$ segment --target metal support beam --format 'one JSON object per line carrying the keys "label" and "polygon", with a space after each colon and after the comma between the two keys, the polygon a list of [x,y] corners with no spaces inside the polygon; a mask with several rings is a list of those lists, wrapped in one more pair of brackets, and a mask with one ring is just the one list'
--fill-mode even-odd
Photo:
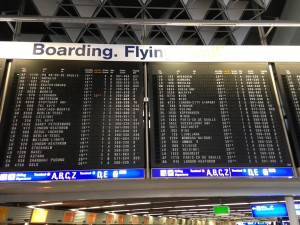
{"label": "metal support beam", "polygon": [[286,196],[285,199],[288,212],[288,214],[290,222],[291,225],[299,225],[298,216],[297,218],[294,202],[294,200],[292,196]]}
{"label": "metal support beam", "polygon": [[16,16],[2,15],[0,18],[0,22],[12,22],[51,23],[60,23],[83,24],[95,24],[118,25],[134,25],[169,26],[188,26],[221,27],[300,27],[300,21],[290,20],[254,20],[256,21],[250,20],[245,21],[235,20],[213,20],[215,21],[207,20],[189,20],[155,19],[140,19],[132,18],[134,19],[118,18],[92,18],[60,17],[36,16]]}
{"label": "metal support beam", "polygon": [[[21,30],[22,24],[22,22],[20,21],[16,23],[15,30],[13,37],[13,41],[19,41],[20,37]],[[22,0],[20,4],[18,12],[18,16],[23,16],[25,8],[26,0]]]}

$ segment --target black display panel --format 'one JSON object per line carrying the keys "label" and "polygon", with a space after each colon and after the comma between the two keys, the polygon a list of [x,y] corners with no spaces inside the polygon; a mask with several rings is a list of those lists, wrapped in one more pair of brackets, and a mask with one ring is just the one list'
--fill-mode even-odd
{"label": "black display panel", "polygon": [[144,168],[144,135],[143,112],[143,69],[141,63],[69,61],[14,60],[11,74],[10,74],[8,90],[5,101],[4,116],[1,126],[1,171],[28,171],[92,169]]}
{"label": "black display panel", "polygon": [[150,81],[151,123],[151,168],[163,168],[220,167],[291,167],[289,150],[280,115],[272,81],[267,64],[209,63],[154,63],[149,65]]}
{"label": "black display panel", "polygon": [[287,129],[288,127],[289,134],[291,141],[292,148],[295,161],[296,167],[300,167],[300,63],[275,63],[277,76],[279,85],[279,88],[282,98],[284,110],[288,124]]}

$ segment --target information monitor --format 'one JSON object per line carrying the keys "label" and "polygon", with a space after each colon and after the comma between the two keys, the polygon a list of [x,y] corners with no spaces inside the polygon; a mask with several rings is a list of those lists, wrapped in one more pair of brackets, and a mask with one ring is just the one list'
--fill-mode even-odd
{"label": "information monitor", "polygon": [[0,59],[0,87],[2,84],[4,72],[6,59],[5,61],[5,59]]}
{"label": "information monitor", "polygon": [[[231,176],[236,172],[237,176],[245,172],[252,176],[253,171],[248,173],[247,168],[258,167],[263,170],[253,170],[258,174],[269,176],[273,169],[267,170],[262,168],[292,167],[287,141],[278,107],[276,96],[274,91],[273,82],[268,69],[268,65],[263,63],[250,63],[244,64],[236,63],[154,63],[149,66],[151,89],[150,93],[151,111],[151,168],[197,168],[193,172],[215,173],[216,176]],[[162,170],[157,176],[179,176],[191,176],[182,170]],[[218,170],[201,170],[201,168],[236,168],[237,170],[228,170],[224,169]]]}
{"label": "information monitor", "polygon": [[284,110],[288,123],[288,128],[289,134],[292,140],[291,142],[295,160],[296,167],[300,167],[300,63],[276,63],[276,72],[278,79],[279,87],[283,102]]}
{"label": "information monitor", "polygon": [[1,171],[28,171],[69,170],[131,168],[144,168],[144,135],[143,112],[143,69],[141,63],[127,62],[64,61],[36,60],[14,60],[8,82],[1,125]]}

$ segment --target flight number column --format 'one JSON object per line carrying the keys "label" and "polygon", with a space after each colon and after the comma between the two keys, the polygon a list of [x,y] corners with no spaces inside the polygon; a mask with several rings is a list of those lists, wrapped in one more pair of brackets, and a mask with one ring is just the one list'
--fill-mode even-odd
{"label": "flight number column", "polygon": [[225,86],[225,77],[229,76],[230,77],[232,75],[225,75],[221,72],[216,71],[216,79],[217,89],[219,101],[221,117],[222,124],[224,137],[226,152],[227,157],[227,161],[229,164],[232,163],[236,163],[236,157],[234,149],[234,143],[232,131],[231,127],[230,118],[228,107],[228,103]]}
{"label": "flight number column", "polygon": [[93,70],[91,69],[86,69],[85,71],[83,98],[82,113],[81,124],[80,145],[79,150],[78,165],[82,166],[83,165],[87,165],[88,163],[89,138],[90,136],[89,134],[90,130],[91,114],[92,102]]}
{"label": "flight number column", "polygon": [[[20,123],[22,116],[20,115],[21,111],[21,107],[24,103],[26,97],[25,82],[26,74],[27,73],[23,72],[20,74],[16,74],[14,80],[14,82],[18,82],[16,101],[14,108],[14,111],[12,125],[9,138],[8,149],[5,158],[5,167],[10,167],[12,163],[12,159],[13,151],[17,150],[17,155],[22,155],[22,156],[26,155],[27,150],[26,143],[25,146],[20,146],[18,150],[17,149],[16,137],[17,133],[20,128]],[[31,117],[32,113],[27,112],[23,114],[23,117],[27,119]],[[28,131],[24,131],[28,134],[29,134],[29,129]]]}

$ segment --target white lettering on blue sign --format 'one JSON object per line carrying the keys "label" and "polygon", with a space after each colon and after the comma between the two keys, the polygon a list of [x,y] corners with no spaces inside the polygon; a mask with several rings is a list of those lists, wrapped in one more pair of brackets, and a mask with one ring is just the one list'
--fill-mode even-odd
{"label": "white lettering on blue sign", "polygon": [[108,177],[108,171],[98,171],[97,174],[97,178],[102,179],[107,179]]}
{"label": "white lettering on blue sign", "polygon": [[51,177],[51,180],[69,180],[74,179],[72,180],[76,179],[76,174],[78,173],[74,172],[54,172]]}
{"label": "white lettering on blue sign", "polygon": [[207,169],[206,176],[215,177],[229,177],[230,175],[230,170],[228,169]]}

